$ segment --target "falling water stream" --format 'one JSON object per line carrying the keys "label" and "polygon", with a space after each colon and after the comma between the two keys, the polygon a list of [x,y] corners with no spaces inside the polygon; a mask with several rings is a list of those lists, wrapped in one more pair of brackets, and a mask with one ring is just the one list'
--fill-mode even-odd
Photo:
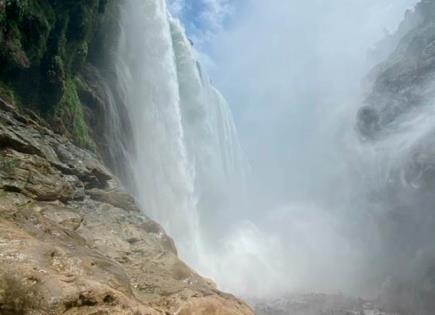
{"label": "falling water stream", "polygon": [[[380,244],[373,212],[384,206],[373,202],[373,191],[382,191],[391,180],[391,174],[398,174],[407,192],[417,188],[421,173],[403,174],[404,167],[418,144],[431,136],[434,116],[430,105],[419,112],[411,112],[408,118],[390,127],[391,132],[375,143],[362,141],[355,131],[356,112],[361,102],[356,92],[360,85],[346,76],[362,78],[347,71],[339,59],[333,65],[326,63],[324,72],[329,74],[330,70],[341,69],[342,75],[335,91],[322,83],[325,93],[318,95],[307,93],[308,101],[317,104],[304,106],[303,128],[307,131],[298,141],[303,142],[289,159],[292,172],[288,185],[294,191],[287,197],[295,200],[270,209],[264,209],[253,220],[241,213],[250,211],[246,202],[249,167],[241,148],[230,108],[222,95],[213,87],[198,61],[191,43],[179,21],[171,17],[164,0],[127,0],[120,6],[120,40],[114,62],[119,93],[126,107],[131,124],[133,150],[123,152],[133,172],[127,183],[146,213],[161,224],[175,240],[181,257],[201,273],[217,280],[220,287],[244,294],[265,294],[266,288],[271,288],[270,294],[291,289],[337,290],[351,287],[357,291],[367,279],[381,286],[389,261],[380,262],[374,267],[372,263],[384,249]],[[113,118],[110,125],[114,143],[120,142],[121,124]],[[302,125],[299,115],[292,115],[295,126]],[[251,195],[251,207],[259,199]],[[327,110],[319,105],[335,105]],[[118,116],[114,109],[110,115]]]}
{"label": "falling water stream", "polygon": [[204,260],[206,244],[205,231],[210,232],[213,225],[205,223],[222,219],[231,207],[231,195],[242,192],[244,172],[243,158],[231,112],[224,98],[210,83],[195,57],[191,44],[179,22],[171,17],[163,0],[133,0],[122,3],[120,21],[121,35],[115,61],[119,88],[131,121],[134,151],[128,154],[128,160],[134,170],[128,186],[133,187],[134,194],[146,213],[163,225],[170,235],[175,239],[181,256],[197,269],[207,274],[208,264]]}

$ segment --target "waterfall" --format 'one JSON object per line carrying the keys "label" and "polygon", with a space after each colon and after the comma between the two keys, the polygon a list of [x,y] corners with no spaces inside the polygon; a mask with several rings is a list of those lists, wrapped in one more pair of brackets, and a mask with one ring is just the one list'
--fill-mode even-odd
{"label": "waterfall", "polygon": [[[425,244],[432,236],[434,195],[425,187],[435,188],[432,144],[435,116],[434,106],[417,108],[399,120],[387,124],[374,141],[368,141],[355,130],[355,117],[365,98],[360,92],[360,82],[373,61],[362,59],[362,52],[373,43],[379,30],[370,23],[360,29],[359,19],[348,19],[351,5],[340,2],[319,7],[317,3],[282,3],[283,9],[267,11],[281,5],[258,1],[258,10],[267,12],[261,24],[256,14],[249,18],[247,29],[236,29],[246,35],[230,38],[230,53],[223,59],[237,97],[232,99],[248,108],[249,121],[240,123],[249,133],[244,140],[257,174],[251,175],[249,207],[245,202],[246,164],[228,102],[212,84],[198,61],[195,51],[180,22],[171,16],[164,0],[125,0],[120,3],[120,36],[113,62],[116,80],[116,98],[109,98],[108,133],[113,147],[110,151],[117,163],[127,164],[132,173],[124,182],[140,203],[145,213],[162,224],[175,241],[182,258],[198,271],[216,280],[221,288],[241,295],[272,296],[288,291],[315,291],[333,292],[344,289],[355,294],[376,295],[391,275],[409,274],[416,263],[409,263],[408,257],[416,257],[417,264],[424,265],[421,253],[432,253],[432,243]],[[126,126],[117,119],[125,109],[129,118],[131,140],[120,130]],[[416,232],[409,222],[419,223],[423,228]],[[258,30],[256,40],[252,42],[252,30]],[[300,35],[301,24],[307,29]]]}
{"label": "waterfall", "polygon": [[[120,38],[115,60],[117,85],[131,121],[133,150],[128,155],[128,163],[132,164],[133,173],[127,184],[147,214],[161,223],[176,242],[181,256],[198,269],[206,263],[201,262],[205,245],[206,234],[215,229],[210,224],[231,211],[232,197],[238,195],[242,190],[244,178],[243,157],[230,109],[224,98],[211,84],[196,58],[191,44],[179,22],[171,17],[163,0],[131,0],[123,2],[120,8]],[[118,128],[116,123],[110,128]]]}

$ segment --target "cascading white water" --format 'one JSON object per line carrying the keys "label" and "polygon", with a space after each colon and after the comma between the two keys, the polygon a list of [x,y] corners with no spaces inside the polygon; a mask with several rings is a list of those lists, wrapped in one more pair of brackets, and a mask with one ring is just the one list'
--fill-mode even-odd
{"label": "cascading white water", "polygon": [[243,159],[235,127],[230,109],[224,97],[211,85],[207,76],[202,70],[195,56],[190,43],[179,21],[171,19],[171,29],[178,73],[180,95],[183,120],[183,125],[187,134],[186,141],[191,157],[195,162],[199,173],[197,178],[203,180],[208,177],[215,177],[207,183],[217,182],[221,184],[242,184],[244,175]]}
{"label": "cascading white water", "polygon": [[197,268],[204,271],[206,263],[202,262],[206,236],[201,229],[205,224],[205,230],[212,228],[206,224],[229,212],[231,196],[243,182],[242,155],[236,131],[228,105],[218,91],[211,86],[207,77],[201,70],[190,43],[179,22],[171,18],[163,0],[129,0],[122,3],[120,21],[121,33],[116,62],[118,85],[121,96],[125,101],[132,125],[134,151],[129,158],[134,170],[133,186],[135,195],[146,213],[162,224],[176,241],[181,256]]}
{"label": "cascading white water", "polygon": [[196,203],[193,185],[194,171],[187,158],[179,97],[177,72],[165,1],[139,1],[125,1],[121,8],[121,36],[117,58],[117,75],[131,121],[135,151],[130,158],[134,167],[134,178],[130,179],[134,182],[135,196],[148,214],[159,221],[173,236],[184,241],[189,240],[194,244],[196,230]]}
{"label": "cascading white water", "polygon": [[[377,204],[367,197],[376,188],[382,189],[389,180],[390,173],[394,173],[414,150],[414,143],[430,135],[433,115],[416,115],[411,127],[401,125],[394,131],[396,135],[375,143],[362,143],[354,131],[354,119],[360,103],[358,97],[359,81],[369,66],[359,61],[361,52],[371,40],[369,36],[348,46],[343,59],[335,57],[336,49],[350,38],[360,38],[352,32],[335,37],[337,30],[344,30],[340,22],[325,33],[317,25],[319,17],[313,20],[314,30],[300,38],[287,50],[274,44],[283,42],[266,32],[267,40],[247,71],[234,67],[241,74],[256,68],[254,84],[249,82],[249,93],[237,90],[238,94],[262,104],[282,104],[284,109],[279,110],[264,106],[261,121],[274,127],[279,133],[260,138],[261,132],[246,127],[254,140],[252,155],[266,156],[265,161],[257,160],[256,167],[261,170],[254,182],[259,185],[250,207],[243,207],[245,163],[230,109],[224,98],[211,84],[198,62],[193,48],[180,23],[169,15],[164,0],[126,0],[121,5],[121,36],[115,62],[119,93],[126,105],[131,122],[134,150],[127,155],[134,172],[129,181],[135,195],[147,213],[163,225],[176,242],[182,257],[198,270],[215,279],[222,288],[239,294],[274,295],[290,290],[336,290],[344,288],[359,293],[367,275],[376,274],[377,270],[364,270],[380,252],[371,248],[379,243],[369,209],[376,208]],[[280,22],[291,21],[290,25],[281,26],[282,37],[287,36],[288,29],[299,32],[293,24],[299,17],[288,18],[288,11],[300,15],[298,10],[281,10]],[[320,30],[325,40],[297,51],[299,41],[304,47],[306,37],[317,38]],[[324,24],[340,20],[349,13],[344,9],[335,19],[335,6]],[[404,183],[409,186],[416,185],[416,179],[404,174]],[[251,222],[244,222],[243,211],[249,208]],[[277,52],[276,62],[270,65],[270,52]],[[326,49],[319,62],[316,52]],[[111,127],[121,128],[115,119]],[[300,5],[287,3],[288,9]],[[304,4],[305,8],[311,9],[314,4]],[[247,37],[252,42],[250,28]],[[269,151],[278,148],[275,153]]]}
{"label": "cascading white water", "polygon": [[215,238],[220,234],[213,230],[220,227],[222,222],[235,206],[240,204],[243,200],[245,165],[232,115],[229,106],[221,94],[211,84],[206,74],[202,70],[200,65],[195,56],[191,44],[178,20],[170,18],[171,30],[177,68],[179,90],[183,129],[185,133],[185,141],[189,160],[195,169],[195,191],[198,201],[199,216],[201,223],[199,229],[206,229],[208,233],[202,233],[202,239],[208,234]]}

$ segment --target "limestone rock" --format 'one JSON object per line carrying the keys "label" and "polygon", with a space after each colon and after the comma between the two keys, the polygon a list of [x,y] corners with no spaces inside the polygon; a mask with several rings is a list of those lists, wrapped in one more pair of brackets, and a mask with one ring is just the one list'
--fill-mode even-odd
{"label": "limestone rock", "polygon": [[247,305],[230,295],[219,292],[211,282],[201,277],[178,258],[174,243],[160,225],[146,217],[139,208],[132,197],[122,190],[114,177],[93,154],[75,146],[65,138],[52,132],[35,117],[18,113],[13,107],[0,106],[0,314],[30,314],[34,315],[77,314],[131,314],[166,315],[170,314],[227,315],[249,315],[253,314]]}
{"label": "limestone rock", "polygon": [[0,151],[0,187],[7,191],[13,191],[20,192],[36,200],[42,200],[47,201],[60,200],[64,201],[83,198],[84,194],[84,188],[82,183],[76,176],[63,174],[44,159],[36,155],[21,153],[9,148]]}

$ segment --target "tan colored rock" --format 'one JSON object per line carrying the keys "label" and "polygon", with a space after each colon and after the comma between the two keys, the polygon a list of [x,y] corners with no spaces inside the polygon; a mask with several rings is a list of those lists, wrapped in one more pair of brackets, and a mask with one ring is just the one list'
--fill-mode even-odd
{"label": "tan colored rock", "polygon": [[238,305],[225,299],[218,296],[208,296],[210,297],[191,298],[185,303],[181,305],[179,310],[174,313],[177,315],[201,315],[205,314],[210,315],[234,315],[236,310],[239,314],[243,314],[250,315],[253,313],[245,305],[241,303]]}
{"label": "tan colored rock", "polygon": [[70,175],[65,175],[56,169],[46,160],[37,155],[21,153],[9,148],[0,151],[0,187],[8,191],[13,191],[20,192],[36,200],[43,200],[45,201],[79,199],[84,197],[84,189],[83,184],[76,176]]}
{"label": "tan colored rock", "polygon": [[63,314],[72,315],[87,314],[176,315],[249,315],[253,313],[245,304],[232,296],[219,292],[211,281],[201,277],[178,258],[174,243],[160,225],[146,217],[137,206],[134,199],[116,185],[116,180],[92,154],[76,147],[64,138],[53,133],[33,119],[10,110],[5,112],[0,105],[0,314],[47,315]]}
{"label": "tan colored rock", "polygon": [[136,203],[133,197],[127,193],[118,189],[105,190],[94,188],[87,191],[89,195],[90,195],[92,199],[113,205],[113,206],[121,208],[125,210],[136,212],[141,212]]}
{"label": "tan colored rock", "polygon": [[38,156],[44,159],[54,167],[66,175],[74,175],[78,177],[87,188],[106,188],[112,178],[110,173],[94,154],[86,150],[79,148],[73,144],[64,137],[54,133],[46,127],[40,125],[37,121],[17,112],[0,110],[0,148],[11,148],[19,152]]}

